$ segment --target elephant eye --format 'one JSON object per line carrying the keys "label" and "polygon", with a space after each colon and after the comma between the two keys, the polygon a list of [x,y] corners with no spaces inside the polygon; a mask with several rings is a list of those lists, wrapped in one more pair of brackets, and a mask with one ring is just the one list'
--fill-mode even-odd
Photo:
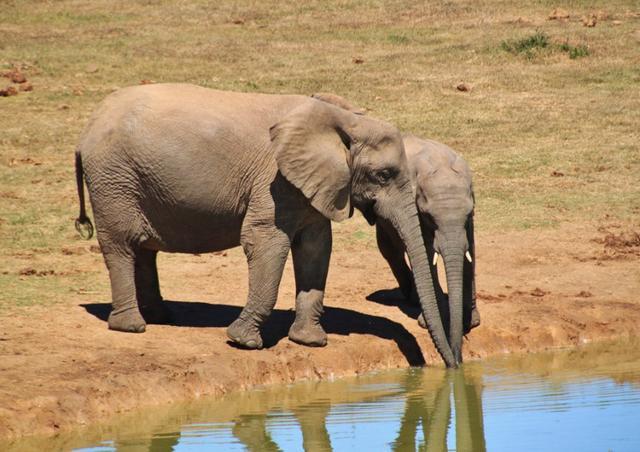
{"label": "elephant eye", "polygon": [[378,181],[383,184],[385,184],[389,182],[393,176],[393,172],[390,168],[387,168],[376,171],[375,176]]}

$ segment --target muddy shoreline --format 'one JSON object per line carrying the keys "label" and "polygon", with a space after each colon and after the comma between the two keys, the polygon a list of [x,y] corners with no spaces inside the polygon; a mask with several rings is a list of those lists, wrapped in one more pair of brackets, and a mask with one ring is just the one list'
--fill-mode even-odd
{"label": "muddy shoreline", "polygon": [[[416,325],[417,312],[398,306],[398,294],[390,274],[375,249],[352,244],[334,251],[323,323],[330,337],[327,348],[306,348],[290,342],[285,335],[293,318],[293,282],[291,268],[287,268],[276,310],[265,327],[266,349],[258,351],[239,350],[226,343],[225,328],[238,315],[245,290],[246,270],[242,254],[233,250],[226,255],[175,256],[162,263],[160,270],[164,294],[176,320],[172,325],[149,327],[146,333],[140,335],[111,332],[106,327],[107,293],[92,297],[75,293],[67,303],[2,312],[0,320],[0,440],[35,434],[51,435],[102,420],[138,408],[214,396],[259,385],[293,382],[303,379],[328,379],[414,365],[443,366],[426,333]],[[602,245],[595,241],[577,242],[560,231],[524,232],[480,237],[479,306],[483,323],[463,342],[466,361],[506,353],[532,352],[599,341],[636,337],[640,317],[638,256],[628,254],[614,259],[602,254]]]}

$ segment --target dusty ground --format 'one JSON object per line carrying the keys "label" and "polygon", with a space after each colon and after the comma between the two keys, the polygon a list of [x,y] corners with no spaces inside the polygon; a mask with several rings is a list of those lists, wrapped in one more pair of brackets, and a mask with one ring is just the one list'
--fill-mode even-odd
{"label": "dusty ground", "polygon": [[[108,293],[74,293],[66,303],[17,310],[2,314],[0,340],[0,438],[35,433],[53,433],[146,405],[159,404],[268,383],[356,374],[372,370],[423,364],[441,366],[427,334],[416,325],[417,312],[398,309],[392,277],[376,250],[367,243],[342,243],[340,239],[366,226],[360,217],[335,227],[337,237],[331,269],[323,323],[329,335],[329,346],[315,350],[291,343],[285,336],[292,318],[293,284],[291,267],[285,273],[277,308],[264,330],[268,349],[257,351],[238,350],[226,343],[225,327],[238,315],[246,291],[245,259],[237,248],[225,254],[195,256],[165,255],[161,260],[160,272],[164,295],[177,319],[174,325],[149,327],[145,334],[135,335],[111,332],[106,327]],[[567,226],[543,232],[527,231],[500,235],[479,233],[478,264],[479,305],[483,324],[469,335],[463,349],[467,359],[508,352],[526,352],[636,334],[640,318],[640,266],[640,237],[632,230],[618,223],[574,229]],[[77,265],[99,265],[99,256],[86,244],[62,251],[63,256],[75,253]],[[24,278],[56,278],[55,274],[30,274]]]}
{"label": "dusty ground", "polygon": [[376,250],[373,231],[360,217],[336,226],[324,321],[331,343],[324,349],[309,349],[289,343],[286,337],[294,297],[291,268],[285,275],[276,312],[265,329],[268,349],[255,352],[237,350],[226,344],[225,327],[236,317],[246,296],[246,266],[240,249],[217,255],[160,257],[162,288],[178,321],[172,326],[152,326],[140,336],[107,331],[108,278],[95,242],[82,242],[73,229],[77,200],[72,156],[78,137],[98,102],[119,87],[151,82],[186,82],[224,90],[278,93],[334,92],[405,130],[446,143],[461,152],[473,170],[477,205],[479,305],[484,323],[464,342],[467,359],[511,351],[527,351],[635,334],[639,323],[640,255],[640,98],[637,94],[640,77],[640,13],[637,0],[599,0],[567,3],[561,13],[555,1],[525,2],[510,0],[419,2],[408,0],[311,0],[301,3],[245,0],[138,0],[2,0],[0,20],[0,438],[39,432],[52,433],[143,405],[157,404],[266,383],[341,375],[412,364],[441,365],[428,337],[415,323],[416,312],[397,308],[392,277]]}

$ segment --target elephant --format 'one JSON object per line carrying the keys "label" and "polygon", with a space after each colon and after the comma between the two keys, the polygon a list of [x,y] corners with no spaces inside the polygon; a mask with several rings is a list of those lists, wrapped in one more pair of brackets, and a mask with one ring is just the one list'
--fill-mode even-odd
{"label": "elephant", "polygon": [[[457,360],[462,362],[462,336],[481,324],[476,304],[474,212],[475,202],[471,172],[465,160],[446,145],[432,140],[420,138],[410,134],[404,134],[403,141],[412,176],[422,233],[429,256],[431,276],[452,350]],[[405,249],[393,225],[384,219],[376,221],[376,236],[378,248],[390,267],[405,298],[409,301],[415,300],[414,276],[405,259]],[[437,265],[441,255],[444,262],[448,291],[446,295],[439,283]],[[423,319],[419,317],[420,325],[424,326]]]}
{"label": "elephant", "polygon": [[[462,336],[480,324],[480,316],[476,307],[474,213],[475,200],[471,172],[465,160],[449,147],[441,143],[409,134],[403,134],[403,142],[410,170],[412,185],[419,214],[422,235],[429,257],[431,277],[449,342],[457,362],[462,362]],[[378,248],[390,267],[407,302],[415,301],[415,283],[421,277],[411,270],[405,259],[406,248],[393,224],[383,217],[367,219],[371,225],[375,224]],[[355,106],[345,99],[330,93],[317,93],[310,96],[357,114],[364,114],[364,110]],[[448,290],[447,296],[438,282],[437,263],[441,254],[444,259]],[[425,327],[424,318],[419,316],[420,325]]]}
{"label": "elephant", "polygon": [[439,312],[430,271],[411,185],[410,169],[399,130],[392,125],[304,95],[244,93],[221,91],[185,84],[152,84],[120,89],[108,96],[91,116],[74,154],[80,211],[75,228],[86,237],[91,237],[94,229],[85,209],[83,180],[88,189],[98,240],[109,274],[113,305],[108,320],[110,330],[144,333],[147,323],[166,323],[169,317],[160,292],[156,263],[157,252],[201,253],[215,252],[241,245],[248,261],[248,299],[238,318],[226,329],[229,339],[239,346],[251,349],[263,348],[260,328],[274,307],[285,262],[291,249],[296,287],[295,317],[288,334],[291,341],[308,346],[326,346],[327,336],[319,323],[332,245],[331,221],[344,221],[357,209],[370,219],[383,219],[393,225],[404,243],[416,278],[416,289],[431,338],[447,367],[455,367],[460,363],[451,350]]}

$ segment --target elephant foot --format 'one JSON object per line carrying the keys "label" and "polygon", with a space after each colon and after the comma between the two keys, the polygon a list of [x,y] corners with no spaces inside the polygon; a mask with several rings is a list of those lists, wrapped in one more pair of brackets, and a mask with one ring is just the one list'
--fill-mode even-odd
{"label": "elephant foot", "polygon": [[479,311],[478,312],[477,308],[473,308],[472,312],[471,313],[471,318],[469,327],[469,331],[479,326],[481,323]]}
{"label": "elephant foot", "polygon": [[296,321],[292,325],[289,331],[288,336],[291,341],[303,345],[315,347],[322,347],[327,345],[327,335],[318,321]]}
{"label": "elephant foot", "polygon": [[137,333],[143,333],[146,329],[146,324],[137,307],[133,307],[122,311],[112,311],[109,316],[108,321],[109,329],[117,331]]}
{"label": "elephant foot", "polygon": [[263,342],[258,327],[253,323],[245,321],[238,317],[227,329],[227,335],[230,340],[240,346],[249,349],[261,349],[263,346]]}
{"label": "elephant foot", "polygon": [[150,324],[166,324],[170,323],[172,319],[172,315],[170,311],[163,301],[159,300],[160,301],[155,301],[146,303],[140,306],[140,310],[143,317],[146,322]]}

